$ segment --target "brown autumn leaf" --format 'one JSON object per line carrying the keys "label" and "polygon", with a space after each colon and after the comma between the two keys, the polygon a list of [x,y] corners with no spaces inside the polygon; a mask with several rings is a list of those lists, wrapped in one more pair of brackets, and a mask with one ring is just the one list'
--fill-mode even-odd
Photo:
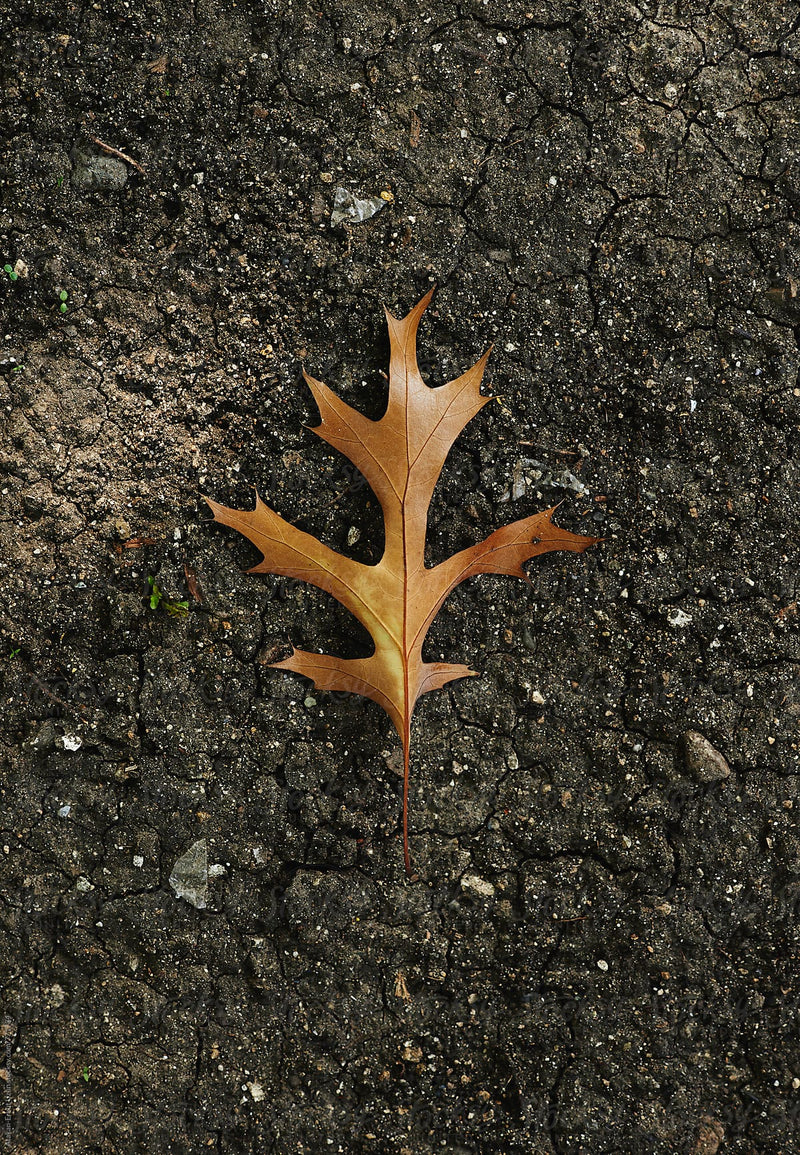
{"label": "brown autumn leaf", "polygon": [[465,665],[423,661],[422,649],[429,627],[449,593],[466,578],[483,573],[506,574],[527,579],[521,563],[555,549],[580,552],[600,540],[563,531],[551,522],[556,506],[496,530],[483,541],[428,569],[424,560],[428,506],[448,452],[465,425],[493,398],[480,395],[480,384],[490,350],[467,372],[437,389],[427,387],[417,367],[416,336],[419,322],[432,297],[433,289],[401,320],[386,311],[390,340],[389,398],[384,416],[375,422],[352,409],[325,385],[303,372],[322,418],[313,431],[345,455],[361,471],[380,502],[385,524],[385,553],[376,565],[366,565],[340,554],[283,519],[257,496],[254,511],[233,510],[206,498],[216,520],[242,533],[262,552],[263,560],[248,572],[285,575],[313,584],[334,596],[368,629],[374,643],[374,653],[367,658],[347,659],[294,649],[290,658],[272,665],[312,678],[316,689],[354,692],[378,702],[390,717],[402,741],[404,760],[403,838],[406,873],[411,874],[408,838],[410,723],[417,698],[456,679],[477,674]]}

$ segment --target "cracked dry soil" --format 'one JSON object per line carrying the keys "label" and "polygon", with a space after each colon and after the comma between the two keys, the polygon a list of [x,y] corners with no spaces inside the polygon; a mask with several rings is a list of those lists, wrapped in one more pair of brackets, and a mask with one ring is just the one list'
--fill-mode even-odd
{"label": "cracked dry soil", "polygon": [[[800,281],[797,6],[792,3],[671,2],[413,3],[65,3],[20,1],[0,15],[3,90],[0,231],[2,273],[2,803],[3,1141],[11,1152],[505,1153],[509,1155],[703,1155],[797,1151],[800,1104],[797,600]],[[483,676],[422,700],[416,715],[411,829],[419,882],[406,884],[399,845],[399,743],[378,708],[362,700],[310,692],[307,682],[267,668],[289,642],[355,656],[366,643],[342,609],[306,586],[244,574],[256,555],[246,542],[210,524],[199,494],[246,507],[255,484],[286,517],[366,562],[381,556],[377,508],[346,463],[302,427],[315,421],[300,362],[373,417],[382,411],[388,350],[380,303],[402,314],[435,281],[440,288],[420,334],[432,385],[463,371],[494,340],[488,384],[500,397],[460,437],[434,496],[428,528],[432,561],[562,497],[561,525],[607,539],[581,558],[555,554],[530,567],[533,589],[508,579],[474,579],[451,596],[430,637],[429,654],[478,666]],[[336,187],[386,206],[362,224],[330,225]]]}

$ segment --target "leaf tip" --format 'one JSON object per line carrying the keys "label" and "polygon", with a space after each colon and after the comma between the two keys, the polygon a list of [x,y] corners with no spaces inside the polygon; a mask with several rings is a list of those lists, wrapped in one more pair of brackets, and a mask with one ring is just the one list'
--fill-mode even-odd
{"label": "leaf tip", "polygon": [[423,297],[412,308],[405,317],[401,318],[396,317],[388,308],[385,304],[383,307],[387,322],[391,322],[400,323],[418,320],[429,305],[434,294],[438,286],[434,284]]}
{"label": "leaf tip", "polygon": [[199,495],[205,503],[209,506],[214,520],[218,522],[221,520],[217,513],[225,508],[204,494]]}
{"label": "leaf tip", "polygon": [[292,664],[296,656],[299,652],[293,644],[289,643],[291,649],[291,653],[288,657],[276,662],[268,662],[269,668],[284,669],[294,670]]}

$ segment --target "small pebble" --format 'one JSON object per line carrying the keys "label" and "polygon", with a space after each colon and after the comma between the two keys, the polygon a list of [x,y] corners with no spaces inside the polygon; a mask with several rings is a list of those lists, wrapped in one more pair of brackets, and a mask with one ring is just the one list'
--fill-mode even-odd
{"label": "small pebble", "polygon": [[475,875],[465,875],[461,880],[461,885],[462,889],[482,897],[492,897],[495,893],[495,888],[492,883]]}
{"label": "small pebble", "polygon": [[690,730],[685,732],[683,736],[685,765],[687,770],[697,781],[707,783],[726,779],[731,775],[730,767],[723,755],[711,745],[705,737],[697,731]]}

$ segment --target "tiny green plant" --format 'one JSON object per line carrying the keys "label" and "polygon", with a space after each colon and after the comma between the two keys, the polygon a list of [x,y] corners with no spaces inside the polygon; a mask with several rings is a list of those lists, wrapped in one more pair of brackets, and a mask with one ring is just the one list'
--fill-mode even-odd
{"label": "tiny green plant", "polygon": [[89,1080],[89,1070],[88,1066],[84,1066],[81,1073],[81,1076],[87,1084]]}
{"label": "tiny green plant", "polygon": [[13,266],[7,263],[3,266],[3,270],[6,274],[10,281],[14,282],[18,280],[18,274],[14,270]]}
{"label": "tiny green plant", "polygon": [[151,610],[157,610],[160,606],[170,615],[176,617],[185,617],[189,611],[189,599],[181,601],[172,601],[165,598],[156,581],[153,576],[148,576],[148,581],[150,588],[149,602]]}
{"label": "tiny green plant", "polygon": [[68,297],[68,293],[66,290],[62,290],[59,292],[59,296],[60,304],[59,309],[62,314],[66,313],[68,308],[67,303]]}
{"label": "tiny green plant", "polygon": [[9,655],[10,659],[15,659],[21,650],[21,647],[16,647],[18,648],[11,649]]}
{"label": "tiny green plant", "polygon": [[148,580],[151,590],[149,600],[151,609],[154,610],[158,609],[160,603],[163,595],[153,576],[149,576]]}

